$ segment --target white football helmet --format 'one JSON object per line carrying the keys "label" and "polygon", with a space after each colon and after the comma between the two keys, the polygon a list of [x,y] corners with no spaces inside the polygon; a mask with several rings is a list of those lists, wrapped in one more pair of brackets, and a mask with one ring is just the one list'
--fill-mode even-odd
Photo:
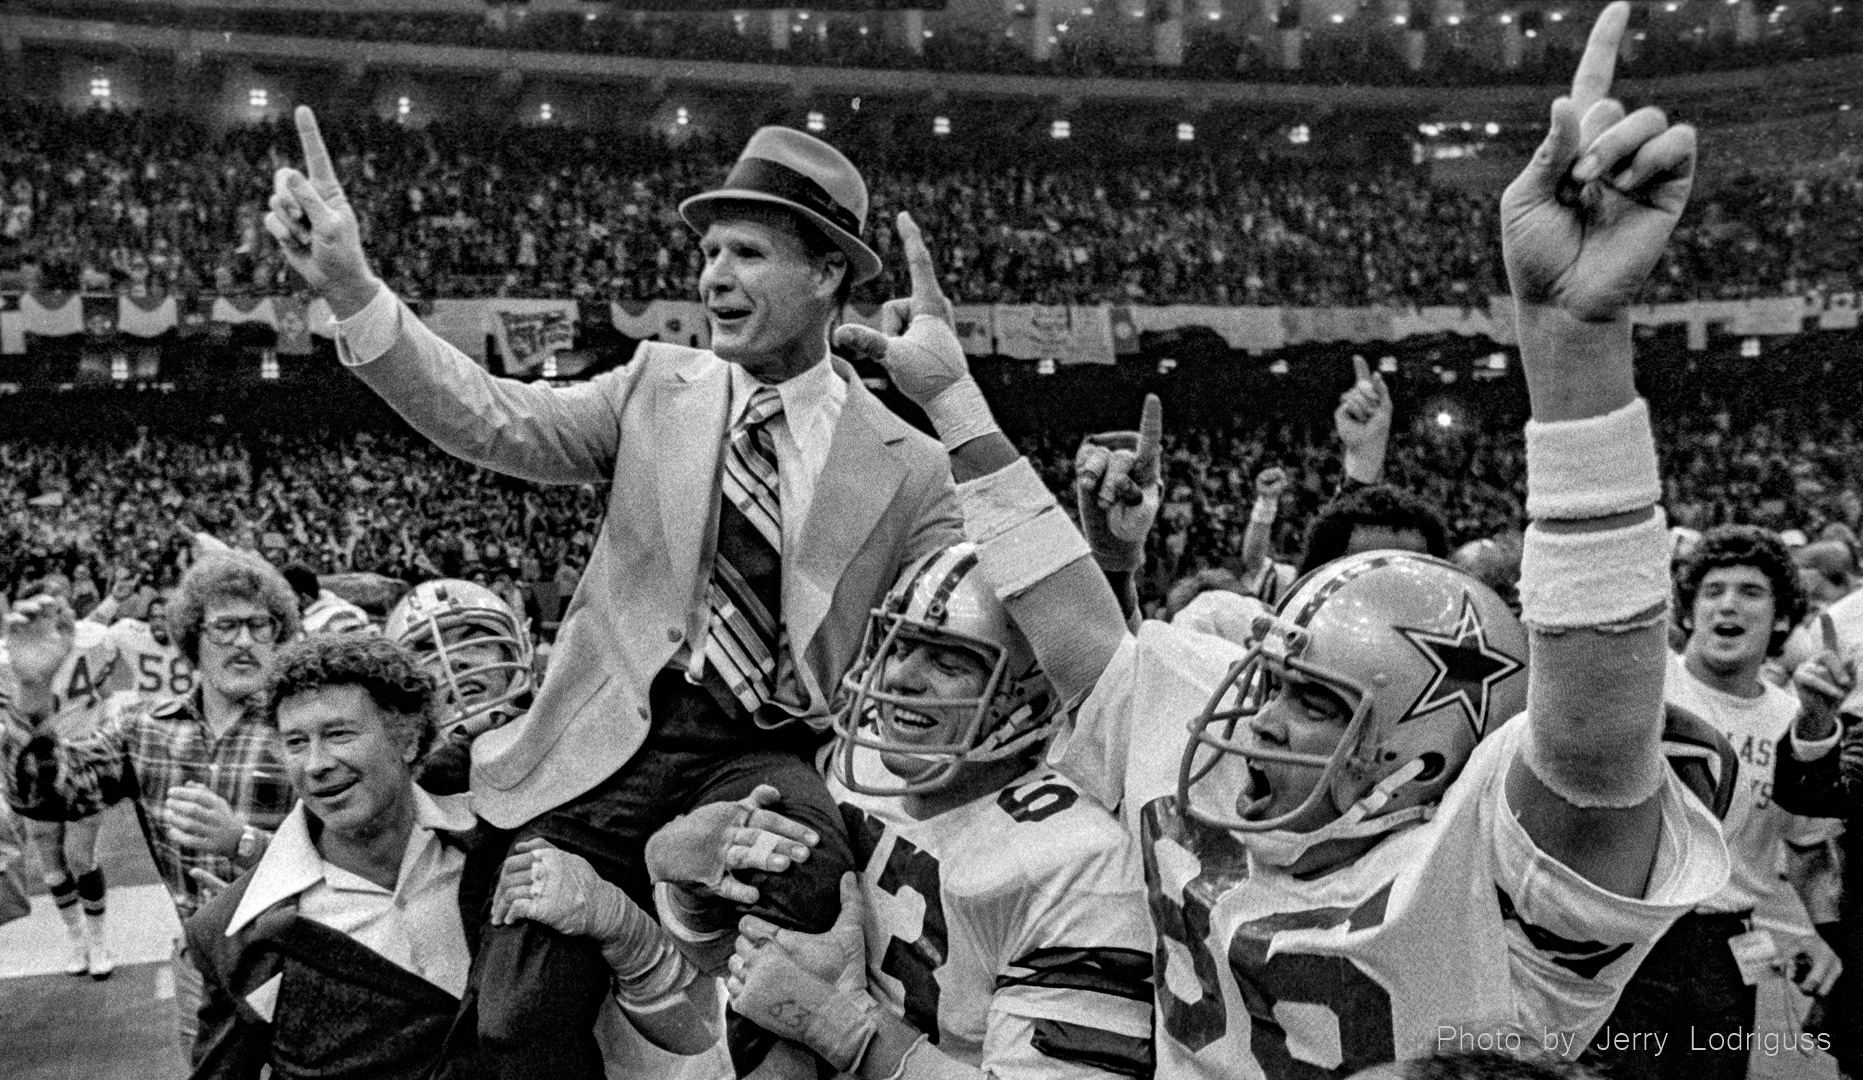
{"label": "white football helmet", "polygon": [[[1231,669],[1191,728],[1192,736],[1181,760],[1178,805],[1189,818],[1235,832],[1252,851],[1273,865],[1290,865],[1319,843],[1380,833],[1429,816],[1480,740],[1526,707],[1527,641],[1521,622],[1491,589],[1450,563],[1419,553],[1376,550],[1337,560],[1307,576],[1274,614],[1256,617],[1249,651]],[[1330,755],[1263,746],[1247,723],[1271,704],[1289,678],[1321,685],[1339,697],[1352,712],[1341,737]],[[1262,796],[1259,761],[1321,769],[1320,777],[1298,808],[1270,817],[1248,818],[1240,807]],[[1306,826],[1324,799],[1337,815],[1317,828]]]}
{"label": "white football helmet", "polygon": [[[962,765],[997,761],[1023,754],[1049,737],[1059,716],[1058,701],[1030,646],[988,584],[980,578],[975,544],[959,543],[926,555],[907,568],[872,616],[859,656],[842,683],[852,697],[834,719],[833,765],[841,782],[854,791],[885,796],[918,794],[948,787]],[[978,696],[937,698],[889,691],[883,685],[888,665],[915,643],[960,649],[980,659],[988,675]],[[965,710],[969,716],[949,740],[937,743],[902,741],[889,732],[893,708],[913,710]],[[887,774],[898,783],[877,783],[867,769],[857,778],[854,760],[856,746],[925,762],[930,768],[913,778]]]}
{"label": "white football helmet", "polygon": [[[472,582],[455,579],[436,579],[422,582],[402,598],[388,614],[384,635],[415,652],[437,677],[454,713],[446,726],[463,728],[468,737],[504,724],[518,712],[512,706],[533,690],[533,651],[527,623],[492,590]],[[499,651],[499,659],[483,662],[463,662],[462,648],[493,647]],[[451,642],[447,635],[464,627],[468,633],[453,633]]]}

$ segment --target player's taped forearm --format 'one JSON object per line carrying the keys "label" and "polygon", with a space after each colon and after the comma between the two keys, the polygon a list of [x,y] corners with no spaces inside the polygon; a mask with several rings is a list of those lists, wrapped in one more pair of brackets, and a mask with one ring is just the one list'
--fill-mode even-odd
{"label": "player's taped forearm", "polygon": [[[1522,619],[1536,639],[1529,690],[1529,735],[1523,757],[1539,780],[1573,806],[1626,808],[1646,801],[1662,784],[1660,678],[1665,662],[1662,630],[1670,595],[1670,541],[1661,509],[1655,505],[1661,488],[1646,404],[1639,400],[1604,416],[1528,426],[1528,507],[1538,520],[1525,531],[1520,588]],[[1545,521],[1577,522],[1640,512],[1645,516],[1624,526],[1586,531],[1552,530]]]}
{"label": "player's taped forearm", "polygon": [[984,549],[984,559],[998,596],[1005,599],[1022,592],[1075,561],[1092,555],[1086,540],[1068,518],[1026,458],[1019,458],[1015,463],[956,487],[967,538]]}
{"label": "player's taped forearm", "polygon": [[698,966],[681,953],[670,931],[623,894],[621,898],[622,917],[603,942],[602,953],[614,975],[614,989],[617,1000],[632,1011],[646,1012],[683,999],[683,991],[700,975]]}
{"label": "player's taped forearm", "polygon": [[734,908],[722,902],[708,901],[671,882],[662,881],[655,885],[654,899],[661,925],[687,960],[703,974],[717,976],[725,970],[733,951],[736,933]]}

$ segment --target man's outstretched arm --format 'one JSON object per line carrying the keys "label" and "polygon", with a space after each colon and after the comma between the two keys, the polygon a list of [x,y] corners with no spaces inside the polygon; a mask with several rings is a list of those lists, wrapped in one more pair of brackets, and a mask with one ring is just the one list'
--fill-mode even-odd
{"label": "man's outstretched arm", "polygon": [[620,436],[618,409],[632,382],[628,374],[609,375],[563,390],[494,377],[422,324],[371,271],[361,241],[358,219],[343,190],[311,109],[300,105],[296,117],[306,170],[278,169],[265,223],[292,267],[329,304],[338,321],[339,356],[414,427],[446,451],[482,467],[542,483],[603,482],[609,480]]}
{"label": "man's outstretched arm", "polygon": [[1608,94],[1629,5],[1614,2],[1598,17],[1569,95],[1553,103],[1549,135],[1502,198],[1503,249],[1516,302],[1519,339],[1532,408],[1528,430],[1528,515],[1520,592],[1531,651],[1527,747],[1507,777],[1507,796],[1526,832],[1541,849],[1601,888],[1634,898],[1645,895],[1662,828],[1660,796],[1669,545],[1658,501],[1661,489],[1647,408],[1635,392],[1628,308],[1655,263],[1688,198],[1695,166],[1695,132],[1651,107],[1627,114]]}

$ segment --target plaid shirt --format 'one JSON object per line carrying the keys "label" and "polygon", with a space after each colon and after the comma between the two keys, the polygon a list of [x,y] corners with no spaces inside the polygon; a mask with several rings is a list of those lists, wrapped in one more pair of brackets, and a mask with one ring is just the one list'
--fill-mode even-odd
{"label": "plaid shirt", "polygon": [[[259,714],[249,711],[216,740],[201,715],[201,689],[187,696],[156,702],[121,694],[108,704],[104,720],[92,734],[58,744],[58,787],[76,799],[105,788],[127,789],[136,798],[138,817],[153,858],[184,920],[209,898],[187,871],[199,868],[229,883],[254,864],[296,800],[278,752],[277,733]],[[246,861],[177,846],[166,829],[163,808],[169,789],[194,780],[225,799],[235,813],[261,834],[261,842]]]}

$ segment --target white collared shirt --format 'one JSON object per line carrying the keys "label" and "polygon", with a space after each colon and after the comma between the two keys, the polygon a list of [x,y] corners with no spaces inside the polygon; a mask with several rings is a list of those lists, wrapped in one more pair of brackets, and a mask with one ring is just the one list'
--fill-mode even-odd
{"label": "white collared shirt", "polygon": [[300,801],[280,826],[257,867],[225,934],[231,937],[267,909],[288,897],[299,897],[299,915],[344,934],[457,998],[463,995],[471,958],[459,909],[459,888],[466,856],[458,847],[443,843],[435,830],[466,831],[475,824],[467,795],[435,797],[415,787],[415,822],[392,891],[324,860],[311,839],[305,807]]}

